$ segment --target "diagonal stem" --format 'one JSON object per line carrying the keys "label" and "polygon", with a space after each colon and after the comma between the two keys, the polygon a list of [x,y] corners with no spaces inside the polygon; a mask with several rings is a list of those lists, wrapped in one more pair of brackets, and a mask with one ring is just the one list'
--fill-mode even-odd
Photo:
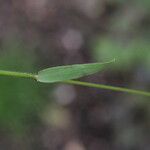
{"label": "diagonal stem", "polygon": [[[102,89],[116,91],[120,92],[124,92],[132,94],[147,96],[149,96],[150,98],[150,92],[143,91],[139,90],[130,89],[121,87],[117,87],[108,85],[98,84],[85,82],[74,80],[68,80],[66,81],[61,81],[64,83],[77,85],[89,87]],[[8,71],[0,70],[0,76],[9,76],[21,78],[30,78],[36,80],[37,80],[37,75],[29,73],[17,72],[12,71]]]}
{"label": "diagonal stem", "polygon": [[36,80],[36,75],[30,73],[16,72],[12,71],[8,71],[0,70],[0,76],[10,76],[22,78],[31,78]]}
{"label": "diagonal stem", "polygon": [[150,98],[150,92],[143,91],[139,90],[130,89],[121,87],[117,87],[108,85],[99,84],[84,82],[79,81],[75,80],[66,80],[68,81],[63,81],[63,83],[78,85],[83,86],[89,87],[102,89],[116,91],[120,92],[124,92],[132,94],[147,96],[149,96]]}

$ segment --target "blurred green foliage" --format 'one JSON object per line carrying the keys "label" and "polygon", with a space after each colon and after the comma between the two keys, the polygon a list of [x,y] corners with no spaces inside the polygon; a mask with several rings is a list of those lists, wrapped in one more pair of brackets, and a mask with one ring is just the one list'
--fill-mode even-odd
{"label": "blurred green foliage", "polygon": [[116,58],[116,62],[114,63],[114,67],[118,69],[126,70],[127,69],[132,68],[137,65],[139,65],[139,63],[146,67],[149,67],[150,65],[150,46],[147,40],[141,40],[137,39],[128,41],[120,39],[120,40],[115,39],[111,38],[102,38],[104,39],[99,39],[95,44],[93,52],[93,56],[97,61],[101,60],[105,61],[114,58]]}
{"label": "blurred green foliage", "polygon": [[114,65],[114,69],[122,70],[132,69],[137,66],[139,65],[145,67],[145,68],[149,68],[150,64],[150,53],[149,34],[150,30],[149,29],[149,15],[150,1],[148,0],[142,0],[144,1],[138,0],[127,1],[123,0],[110,0],[110,2],[119,3],[125,3],[124,7],[120,10],[117,12],[113,14],[112,19],[110,19],[110,24],[108,28],[108,34],[101,38],[97,38],[92,47],[93,47],[92,56],[98,61],[102,60],[105,61],[114,58],[116,58],[116,62]]}
{"label": "blurred green foliage", "polygon": [[143,1],[139,0],[134,0],[134,2],[138,4],[138,5],[143,7],[145,9],[149,10],[150,6],[150,1],[148,0],[141,0]]}
{"label": "blurred green foliage", "polygon": [[144,7],[145,9],[149,9],[150,7],[150,1],[148,0],[129,0],[131,1],[123,0],[106,0],[109,2],[113,2],[123,4],[121,3],[127,2],[135,5],[139,5],[140,7]]}
{"label": "blurred green foliage", "polygon": [[[35,82],[28,79],[22,79],[6,77],[0,77],[0,125],[4,130],[5,128],[8,132],[10,131],[19,134],[23,134],[29,128],[38,122],[38,114],[42,107],[44,103],[43,102],[43,98],[41,101],[39,85]],[[8,41],[7,39],[7,43],[3,42],[1,45],[0,54],[0,69],[6,70],[10,70],[27,72],[31,72],[35,71],[34,62],[35,64],[35,58],[32,57],[35,55],[33,55],[31,50],[27,50],[24,43],[23,43],[18,40],[14,40]]]}

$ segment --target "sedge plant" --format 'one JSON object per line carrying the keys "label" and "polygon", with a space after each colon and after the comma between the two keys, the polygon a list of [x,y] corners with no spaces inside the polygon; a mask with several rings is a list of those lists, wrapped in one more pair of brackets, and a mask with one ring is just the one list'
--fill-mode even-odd
{"label": "sedge plant", "polygon": [[117,87],[108,85],[98,84],[86,82],[79,81],[77,80],[73,80],[75,79],[89,75],[96,73],[104,69],[106,66],[115,61],[116,60],[111,60],[113,61],[101,63],[97,63],[79,64],[62,66],[58,66],[45,69],[40,71],[36,74],[29,73],[19,72],[10,71],[0,70],[0,76],[9,76],[21,78],[28,78],[38,81],[36,82],[49,83],[54,83],[59,82],[68,84],[72,84],[76,85],[89,87],[102,89],[115,91],[122,92],[126,92],[131,94],[135,94],[139,95],[148,96],[150,97],[150,92],[138,90],[130,89],[121,87]]}

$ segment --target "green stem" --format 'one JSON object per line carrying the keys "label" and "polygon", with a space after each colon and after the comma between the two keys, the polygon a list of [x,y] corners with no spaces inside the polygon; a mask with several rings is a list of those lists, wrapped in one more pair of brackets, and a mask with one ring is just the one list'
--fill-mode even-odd
{"label": "green stem", "polygon": [[0,76],[10,76],[22,78],[31,78],[36,80],[36,75],[30,73],[16,72],[12,71],[8,71],[0,70]]}
{"label": "green stem", "polygon": [[[107,85],[99,84],[84,82],[73,80],[66,80],[68,81],[63,81],[63,83],[78,85],[83,86],[89,87],[102,89],[115,91],[126,92],[132,94],[136,94],[146,96],[150,96],[150,92],[143,91],[139,90],[129,89],[128,88],[116,87]],[[36,80],[37,80],[37,75],[29,73],[18,72],[8,71],[0,70],[0,76],[10,76],[22,78],[30,78]]]}
{"label": "green stem", "polygon": [[77,81],[73,80],[70,80],[62,82],[64,83],[71,84],[83,86],[89,87],[102,89],[115,91],[126,92],[132,94],[147,96],[150,96],[150,92],[143,91],[139,90],[130,89],[121,87],[117,87],[106,85],[101,84],[97,84],[85,82]]}

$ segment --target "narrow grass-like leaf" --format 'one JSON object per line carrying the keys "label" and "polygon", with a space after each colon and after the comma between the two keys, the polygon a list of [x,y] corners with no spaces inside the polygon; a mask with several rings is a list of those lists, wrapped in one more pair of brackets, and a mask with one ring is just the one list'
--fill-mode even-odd
{"label": "narrow grass-like leaf", "polygon": [[81,77],[93,74],[100,71],[104,68],[110,63],[114,62],[114,60],[111,60],[113,61],[102,63],[97,63],[81,64],[69,65],[65,66],[61,66],[53,67],[42,70],[38,72],[37,79],[39,82],[50,83],[63,81],[72,79],[76,79]]}
{"label": "narrow grass-like leaf", "polygon": [[114,59],[113,61],[102,63],[96,63],[84,64],[80,64],[64,66],[53,67],[51,68],[45,69],[41,71],[36,74],[27,73],[10,71],[0,70],[0,76],[9,76],[21,78],[28,78],[33,79],[40,82],[47,83],[60,82],[64,83],[77,85],[89,87],[98,88],[108,90],[116,91],[120,92],[124,92],[132,94],[136,94],[150,97],[150,92],[146,91],[137,90],[119,87],[112,86],[108,85],[98,84],[91,83],[78,81],[72,80],[70,79],[75,79],[81,77],[95,73],[102,70],[108,64],[115,61]]}

